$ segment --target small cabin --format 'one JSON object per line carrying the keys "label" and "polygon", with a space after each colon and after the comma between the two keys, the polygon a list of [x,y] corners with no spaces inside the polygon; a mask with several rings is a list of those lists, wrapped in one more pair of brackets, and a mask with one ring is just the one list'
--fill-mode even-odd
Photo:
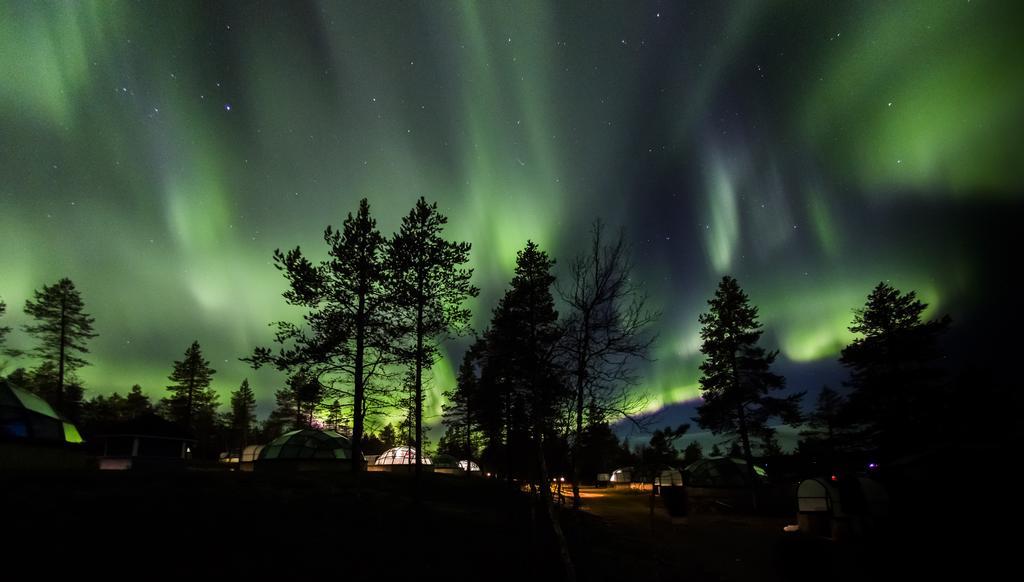
{"label": "small cabin", "polygon": [[196,440],[187,432],[174,423],[151,413],[142,415],[137,418],[108,425],[98,437],[102,444],[102,453],[99,457],[99,469],[104,470],[182,470],[191,456]]}

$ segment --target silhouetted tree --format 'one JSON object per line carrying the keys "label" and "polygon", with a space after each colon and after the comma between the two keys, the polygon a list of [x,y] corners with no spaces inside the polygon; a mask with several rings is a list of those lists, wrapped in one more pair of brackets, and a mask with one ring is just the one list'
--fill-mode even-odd
{"label": "silhouetted tree", "polygon": [[717,443],[714,443],[708,457],[715,458],[722,457],[723,454]]}
{"label": "silhouetted tree", "polygon": [[263,426],[263,440],[270,441],[289,430],[307,427],[302,421],[303,417],[294,393],[289,386],[275,391],[275,407],[271,412]]}
{"label": "silhouetted tree", "polygon": [[467,242],[449,242],[442,237],[447,218],[439,212],[436,203],[428,204],[422,196],[407,216],[403,218],[399,231],[390,241],[386,262],[392,300],[404,325],[403,334],[391,344],[397,347],[400,358],[413,372],[412,387],[415,428],[416,476],[420,475],[422,468],[422,441],[423,371],[431,367],[438,356],[438,339],[451,333],[460,332],[468,325],[471,314],[463,305],[466,300],[478,294],[478,289],[470,283],[472,270],[462,267],[468,262],[471,245]]}
{"label": "silhouetted tree", "polygon": [[823,452],[827,462],[830,466],[834,463],[836,454],[845,431],[845,422],[840,418],[846,402],[845,398],[825,385],[818,396],[815,408],[806,420],[806,429],[800,432],[801,440],[799,447],[802,452],[807,453],[811,449],[819,449]]}
{"label": "silhouetted tree", "polygon": [[592,479],[599,473],[608,473],[620,466],[631,464],[628,459],[628,451],[624,455],[622,446],[608,423],[597,410],[591,409],[587,414],[588,421],[584,427],[579,448],[580,462],[580,473]]}
{"label": "silhouetted tree", "polygon": [[361,199],[356,215],[349,214],[338,232],[328,226],[324,233],[330,259],[315,265],[306,258],[298,247],[286,253],[276,250],[274,256],[275,266],[285,274],[290,286],[284,295],[287,303],[306,308],[305,328],[288,322],[278,322],[275,341],[282,346],[276,353],[267,348],[257,348],[252,356],[244,359],[257,368],[264,364],[273,364],[277,369],[291,373],[300,367],[315,377],[326,393],[350,398],[352,405],[352,465],[354,472],[362,469],[360,449],[366,416],[378,399],[370,391],[386,391],[386,385],[373,381],[386,371],[396,335],[393,298],[385,284],[385,239],[378,231],[366,199]]}
{"label": "silhouetted tree", "polygon": [[[478,389],[477,385],[476,356],[471,348],[464,354],[454,389],[443,393],[447,401],[443,408],[443,422],[447,428],[445,435],[449,438],[443,443],[447,453],[472,462],[475,457],[474,435],[476,416],[473,404],[477,398],[476,393]],[[438,442],[438,450],[442,452],[442,441]]]}
{"label": "silhouetted tree", "polygon": [[629,389],[635,381],[633,363],[646,359],[648,349],[654,338],[647,330],[658,314],[646,308],[646,295],[633,277],[630,250],[621,232],[609,243],[603,237],[603,224],[598,220],[592,226],[590,248],[570,263],[570,278],[568,288],[559,291],[568,308],[561,343],[565,365],[571,376],[574,392],[571,409],[573,421],[572,484],[574,508],[580,506],[579,486],[581,463],[581,442],[588,409],[597,412],[603,420],[609,416],[630,417],[645,406],[644,398]]}
{"label": "silhouetted tree", "polygon": [[166,386],[171,395],[167,400],[168,411],[172,420],[191,429],[199,429],[197,419],[203,417],[204,424],[208,424],[217,407],[217,395],[210,387],[215,370],[210,367],[210,362],[204,359],[198,341],[194,341],[186,350],[182,360],[174,362],[173,370],[169,378],[173,384]]}
{"label": "silhouetted tree", "polygon": [[381,455],[386,449],[382,441],[379,436],[375,435],[371,432],[368,431],[364,433],[362,450],[368,455]]}
{"label": "silhouetted tree", "polygon": [[684,449],[682,462],[683,466],[687,466],[703,458],[703,451],[699,442],[693,441]]}
{"label": "silhouetted tree", "polygon": [[[324,410],[326,414],[324,421],[324,427],[337,432],[342,430],[345,425],[345,419],[342,410],[342,406],[339,400],[335,399],[328,405],[324,406]],[[364,433],[363,441],[367,440]]]}
{"label": "silhouetted tree", "polygon": [[140,385],[136,384],[131,387],[125,398],[125,416],[129,419],[134,419],[153,412],[153,407],[149,397],[143,393]]}
{"label": "silhouetted tree", "polygon": [[761,434],[762,443],[762,451],[764,457],[772,458],[776,458],[784,454],[782,450],[781,445],[777,437],[777,430],[770,428]]}
{"label": "silhouetted tree", "polygon": [[706,357],[700,366],[701,376],[699,380],[704,403],[697,408],[699,425],[711,430],[713,434],[736,435],[741,445],[751,483],[756,483],[751,444],[751,435],[765,434],[768,421],[776,416],[787,423],[799,422],[799,402],[803,392],[784,398],[771,397],[768,393],[781,389],[785,383],[782,377],[770,371],[777,354],[756,345],[762,333],[762,328],[757,318],[757,308],[751,305],[747,296],[732,277],[727,276],[722,279],[712,299],[708,301],[710,311],[699,315],[701,344],[701,351]]}
{"label": "silhouetted tree", "polygon": [[565,401],[568,395],[555,362],[556,350],[561,331],[557,323],[558,316],[551,291],[555,278],[551,271],[554,261],[532,241],[528,241],[526,247],[517,254],[515,274],[510,287],[500,301],[491,324],[492,343],[504,360],[503,372],[514,397],[523,402],[525,415],[532,433],[538,472],[537,481],[545,509],[558,543],[567,578],[575,579],[574,569],[563,534],[552,504],[547,460],[545,456],[545,440],[550,434],[559,416],[560,407]]}
{"label": "silhouetted tree", "polygon": [[36,337],[39,343],[29,354],[52,364],[56,369],[56,385],[53,402],[56,409],[65,414],[65,397],[66,375],[87,364],[86,360],[77,355],[89,353],[85,342],[98,336],[93,330],[94,319],[85,312],[81,295],[69,278],[63,278],[53,285],[44,285],[41,290],[36,290],[32,299],[26,300],[24,312],[34,319],[35,323],[23,326],[26,332]]}
{"label": "silhouetted tree", "polygon": [[381,430],[378,436],[385,451],[386,450],[392,448],[398,444],[398,437],[392,424],[388,423]]}
{"label": "silhouetted tree", "polygon": [[864,428],[866,438],[889,458],[922,447],[943,423],[932,414],[933,401],[941,400],[942,371],[935,364],[941,355],[938,345],[939,338],[949,326],[951,320],[947,315],[933,321],[922,321],[922,315],[928,306],[919,300],[914,291],[904,293],[881,281],[870,294],[864,307],[855,311],[850,331],[860,336],[842,350],[840,362],[851,371],[848,386],[852,388],[845,411],[851,422]]}
{"label": "silhouetted tree", "polygon": [[[17,369],[8,377],[8,381],[17,386],[35,394],[47,402],[52,403],[57,401],[57,394],[60,389],[59,375],[57,366],[51,361],[45,361],[31,370]],[[62,415],[75,422],[81,422],[84,390],[80,381],[74,373],[66,373],[62,392],[64,401]]]}
{"label": "silhouetted tree", "polygon": [[88,433],[112,424],[131,420],[152,412],[152,406],[148,397],[141,392],[141,387],[135,384],[126,396],[122,397],[119,393],[115,392],[106,397],[98,394],[89,400],[82,402],[82,411],[81,415],[83,426]]}
{"label": "silhouetted tree", "polygon": [[229,424],[236,436],[239,447],[239,452],[243,451],[248,444],[252,428],[256,420],[256,405],[255,396],[247,379],[244,379],[238,389],[232,392],[230,402],[231,406]]}
{"label": "silhouetted tree", "polygon": [[690,428],[690,424],[682,424],[675,428],[667,427],[653,432],[647,448],[644,452],[643,461],[653,478],[657,476],[661,468],[665,466],[675,466],[679,459],[679,454],[674,442],[685,435]]}
{"label": "silhouetted tree", "polygon": [[314,374],[303,368],[294,373],[287,381],[289,394],[294,403],[295,419],[295,428],[301,428],[314,426],[315,413],[322,401],[324,393],[324,387]]}

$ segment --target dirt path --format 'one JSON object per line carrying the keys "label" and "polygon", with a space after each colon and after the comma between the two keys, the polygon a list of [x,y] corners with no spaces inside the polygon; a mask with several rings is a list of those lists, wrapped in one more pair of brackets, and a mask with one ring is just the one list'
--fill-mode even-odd
{"label": "dirt path", "polygon": [[622,489],[588,489],[580,491],[584,498],[584,509],[608,523],[609,531],[634,552],[646,557],[646,569],[651,569],[649,580],[676,579],[759,581],[781,579],[777,573],[778,549],[786,519],[747,516],[701,515],[672,519],[664,509],[660,499],[656,499],[654,517],[650,518],[650,494]]}

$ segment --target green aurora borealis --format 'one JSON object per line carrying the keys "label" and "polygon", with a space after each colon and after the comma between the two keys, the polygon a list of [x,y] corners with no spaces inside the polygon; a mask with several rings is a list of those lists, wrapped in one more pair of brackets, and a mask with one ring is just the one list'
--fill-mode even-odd
{"label": "green aurora borealis", "polygon": [[[850,313],[879,279],[919,292],[932,308],[962,318],[983,302],[992,280],[992,243],[978,223],[1019,212],[1024,175],[1022,47],[1013,2],[935,1],[894,3],[644,2],[417,2],[369,3],[5,2],[0,5],[0,295],[10,310],[2,323],[20,329],[24,301],[34,289],[67,275],[78,285],[99,334],[81,378],[92,393],[124,392],[134,383],[161,397],[172,363],[195,338],[218,371],[214,384],[223,396],[249,376],[265,416],[282,379],[268,370],[255,373],[237,359],[271,338],[270,320],[297,318],[280,297],[285,281],[271,265],[271,251],[298,245],[318,255],[323,231],[368,196],[382,230],[389,235],[419,195],[438,201],[450,220],[449,236],[472,242],[476,284],[484,290],[473,304],[478,330],[510,277],[516,251],[531,237],[563,263],[586,241],[588,224],[597,217],[625,229],[634,246],[638,272],[662,313],[654,357],[638,389],[650,393],[652,409],[697,397],[697,316],[722,273],[734,274],[760,308],[768,342],[790,369],[834,359],[849,337]],[[439,393],[453,381],[451,364],[437,367],[429,410],[439,410]],[[29,339],[15,330],[8,344],[27,348]]]}

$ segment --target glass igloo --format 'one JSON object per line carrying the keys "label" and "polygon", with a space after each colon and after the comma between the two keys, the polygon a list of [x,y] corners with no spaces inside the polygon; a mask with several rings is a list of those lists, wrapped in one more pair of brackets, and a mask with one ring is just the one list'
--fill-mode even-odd
{"label": "glass igloo", "polygon": [[351,441],[346,437],[334,431],[326,430],[303,429],[288,432],[268,443],[259,453],[259,460],[314,459],[351,459]]}
{"label": "glass igloo", "polygon": [[458,466],[461,470],[466,471],[468,466],[469,472],[480,472],[480,467],[476,462],[464,460],[458,461]]}
{"label": "glass igloo", "polygon": [[[410,465],[415,464],[416,458],[416,448],[407,446],[400,446],[389,449],[376,458],[375,465]],[[431,459],[426,456],[422,456],[422,463],[426,465],[432,464]]]}

